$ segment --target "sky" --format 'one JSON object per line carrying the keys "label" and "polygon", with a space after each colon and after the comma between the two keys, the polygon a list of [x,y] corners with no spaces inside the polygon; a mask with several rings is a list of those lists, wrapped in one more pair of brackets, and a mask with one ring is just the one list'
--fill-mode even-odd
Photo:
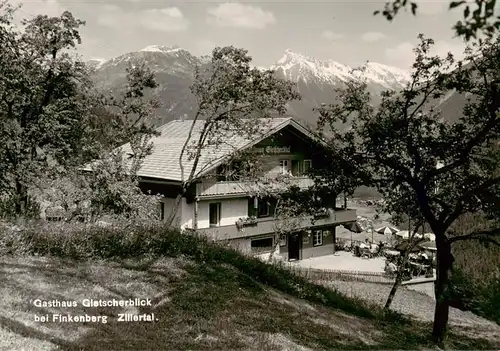
{"label": "sky", "polygon": [[76,17],[87,22],[81,32],[84,43],[77,49],[84,59],[101,58],[108,59],[152,45],[178,45],[196,55],[207,55],[216,46],[232,45],[247,49],[256,66],[268,67],[280,59],[286,49],[319,59],[330,59],[352,66],[360,65],[368,61],[409,69],[414,57],[412,50],[418,42],[417,36],[420,32],[435,40],[434,53],[444,55],[450,51],[459,56],[463,53],[464,43],[455,37],[451,26],[461,17],[462,9],[448,10],[448,1],[434,0],[418,1],[417,17],[403,11],[391,23],[381,16],[374,16],[373,11],[383,9],[384,1],[354,0],[293,1],[281,0],[228,2],[203,0],[194,1],[130,0],[25,0],[18,16],[28,18],[38,14],[57,16],[67,9]]}

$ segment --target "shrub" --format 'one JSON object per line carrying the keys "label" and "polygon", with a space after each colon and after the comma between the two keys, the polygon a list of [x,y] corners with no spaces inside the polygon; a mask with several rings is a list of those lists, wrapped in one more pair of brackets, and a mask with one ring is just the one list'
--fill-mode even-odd
{"label": "shrub", "polygon": [[500,323],[500,247],[476,241],[468,241],[463,242],[458,242],[454,245],[453,250],[456,261],[454,271],[452,277],[452,282],[456,293],[466,308],[477,314]]}

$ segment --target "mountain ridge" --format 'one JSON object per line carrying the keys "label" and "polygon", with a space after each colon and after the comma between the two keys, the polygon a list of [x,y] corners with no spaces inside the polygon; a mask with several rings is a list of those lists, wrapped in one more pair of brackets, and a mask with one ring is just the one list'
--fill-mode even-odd
{"label": "mountain ridge", "polygon": [[[190,89],[194,81],[195,68],[208,63],[208,58],[195,56],[187,50],[176,45],[150,45],[138,51],[127,53],[105,61],[101,60],[93,60],[88,63],[95,68],[95,79],[99,86],[114,91],[120,90],[126,83],[126,68],[130,62],[146,63],[155,74],[159,86],[156,91],[158,98],[164,104],[158,112],[160,119],[157,124],[161,125],[175,119],[181,118],[192,118],[196,109],[196,98],[192,94]],[[360,72],[349,66],[330,59],[322,60],[286,49],[281,58],[268,68],[262,67],[255,67],[261,69],[273,69],[278,77],[294,82],[302,98],[300,101],[294,101],[289,104],[288,115],[300,119],[308,125],[316,125],[317,117],[313,110],[323,104],[337,103],[339,96],[338,89],[343,87],[348,79],[359,79]],[[381,92],[390,89],[398,91],[402,89],[410,79],[410,72],[383,64],[368,61],[364,66],[363,76],[367,82],[367,89],[372,95],[374,104],[378,105]],[[464,103],[463,97],[451,92],[442,102],[438,103],[439,107],[447,110],[443,119],[456,120],[456,116]]]}
{"label": "mountain ridge", "polygon": [[[296,65],[302,66],[301,68],[309,67],[316,77],[330,83],[334,77],[343,82],[357,76],[351,72],[357,68],[355,67],[343,64],[332,59],[318,59],[290,49],[285,49],[284,55],[273,64],[268,67],[262,66],[255,67],[263,70],[267,69],[282,70],[286,71]],[[98,63],[99,68],[111,64],[116,64],[124,59],[128,61],[128,57],[140,55],[140,53],[157,53],[166,55],[177,56],[188,55],[195,58],[202,64],[207,62],[205,56],[196,56],[192,54],[187,50],[175,44],[173,45],[150,45],[139,50],[123,54],[107,60],[99,59],[92,59],[87,62]],[[410,73],[399,68],[380,63],[367,61],[364,66],[366,69],[365,75],[368,80],[382,84],[387,83],[382,80],[384,74],[390,77],[391,81],[401,86],[410,79]],[[290,77],[294,80],[305,77]],[[387,85],[388,89],[392,86]]]}

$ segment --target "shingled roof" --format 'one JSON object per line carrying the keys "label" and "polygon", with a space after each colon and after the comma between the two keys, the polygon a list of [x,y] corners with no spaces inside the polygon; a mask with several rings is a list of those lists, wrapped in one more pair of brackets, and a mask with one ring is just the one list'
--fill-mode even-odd
{"label": "shingled roof", "polygon": [[[143,177],[169,181],[182,182],[181,171],[179,164],[179,157],[194,120],[174,120],[158,128],[161,135],[152,139],[153,146],[152,153],[145,158],[137,175]],[[279,118],[261,119],[259,125],[262,125],[262,132],[257,133],[257,137],[253,140],[236,135],[230,135],[221,143],[216,146],[207,147],[202,150],[195,176],[199,177],[209,172],[222,163],[235,152],[252,146],[276,133],[289,125],[310,138],[316,138],[310,132],[291,117]],[[184,178],[185,180],[193,168],[194,162],[185,154],[183,158]],[[205,121],[200,120],[195,123],[191,139],[194,143],[199,137]],[[125,153],[132,153],[130,145],[126,144],[122,148]]]}

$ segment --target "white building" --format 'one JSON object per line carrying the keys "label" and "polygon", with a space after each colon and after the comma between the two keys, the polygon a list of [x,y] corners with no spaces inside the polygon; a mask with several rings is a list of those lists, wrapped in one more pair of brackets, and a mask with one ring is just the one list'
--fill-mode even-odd
{"label": "white building", "polygon": [[[218,145],[203,149],[195,174],[196,182],[182,199],[174,224],[184,230],[192,229],[219,240],[229,239],[231,243],[245,251],[259,253],[268,252],[275,246],[276,240],[280,240],[280,255],[290,259],[301,259],[334,253],[335,230],[337,225],[356,220],[356,211],[351,209],[336,207],[336,199],[332,199],[332,207],[312,224],[309,217],[298,223],[295,234],[279,239],[275,233],[279,221],[274,216],[274,208],[276,204],[272,198],[253,198],[251,189],[255,182],[251,183],[228,173],[228,169],[235,170],[235,162],[231,163],[231,157],[237,152],[245,150],[257,153],[263,171],[260,177],[264,179],[284,173],[291,175],[290,181],[299,186],[306,187],[312,184],[312,180],[303,176],[305,170],[320,162],[325,155],[314,136],[305,128],[291,118],[276,118],[263,120],[262,133],[258,133],[252,141],[233,135],[224,136]],[[167,219],[174,205],[176,196],[180,193],[182,181],[186,179],[193,168],[193,162],[186,154],[183,159],[184,177],[181,176],[179,157],[193,122],[192,120],[175,120],[159,128],[162,135],[153,139],[154,146],[152,154],[147,157],[138,173],[143,191],[163,194],[165,198],[161,206],[162,218]],[[199,120],[195,126],[190,140],[196,141],[204,122]],[[123,147],[127,152],[127,144]]]}

